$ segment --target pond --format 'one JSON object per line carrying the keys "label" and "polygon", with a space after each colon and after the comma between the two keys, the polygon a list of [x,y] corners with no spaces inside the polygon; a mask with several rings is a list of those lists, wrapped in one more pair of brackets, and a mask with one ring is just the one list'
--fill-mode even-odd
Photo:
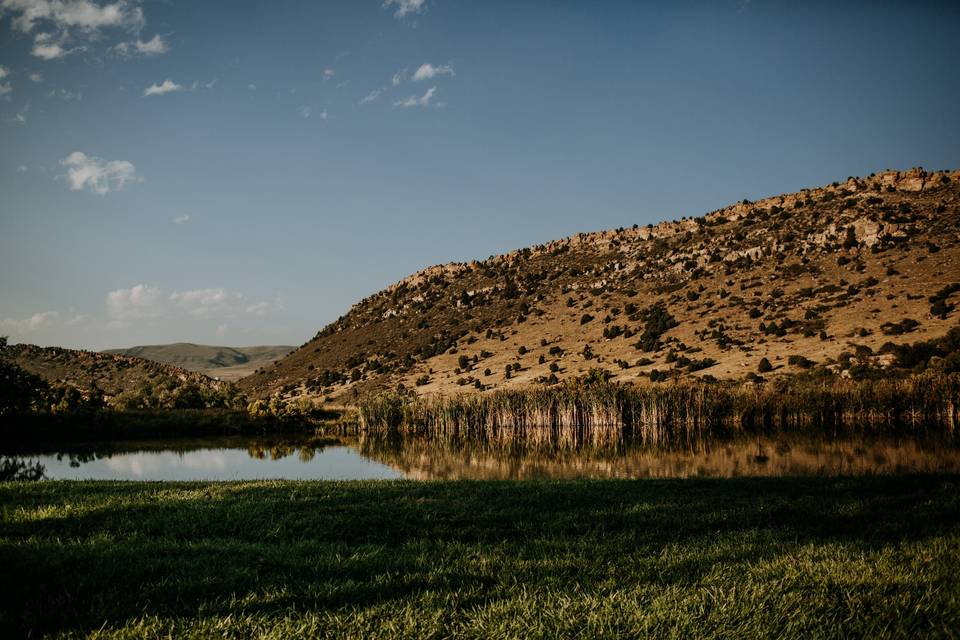
{"label": "pond", "polygon": [[609,449],[555,449],[515,445],[507,449],[497,449],[475,443],[442,442],[421,437],[268,438],[226,436],[188,439],[59,444],[0,450],[1,475],[40,476],[47,479],[150,480],[235,480],[288,479],[297,480],[462,479],[466,480],[713,477],[938,473],[960,473],[960,449],[950,443],[909,439],[856,439],[812,440],[783,436],[715,443],[697,450],[660,451],[626,446]]}

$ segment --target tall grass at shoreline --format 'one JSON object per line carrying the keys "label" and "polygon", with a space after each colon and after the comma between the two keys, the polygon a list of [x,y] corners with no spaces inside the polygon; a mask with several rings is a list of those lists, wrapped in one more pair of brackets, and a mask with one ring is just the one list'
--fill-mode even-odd
{"label": "tall grass at shoreline", "polygon": [[918,374],[907,378],[857,381],[842,379],[794,379],[759,385],[682,382],[644,386],[574,380],[555,386],[498,390],[491,393],[411,398],[392,393],[367,398],[359,404],[360,430],[371,433],[405,431],[449,438],[476,438],[490,443],[507,445],[520,440],[563,447],[611,445],[628,440],[655,447],[696,447],[707,438],[773,430],[787,431],[955,434],[960,416],[960,375]]}

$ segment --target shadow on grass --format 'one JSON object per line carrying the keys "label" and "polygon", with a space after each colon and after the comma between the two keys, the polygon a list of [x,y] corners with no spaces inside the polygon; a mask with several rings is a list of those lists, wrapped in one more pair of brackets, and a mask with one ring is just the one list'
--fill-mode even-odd
{"label": "shadow on grass", "polygon": [[293,611],[355,609],[415,598],[454,598],[464,610],[508,595],[518,588],[599,590],[644,585],[695,585],[718,566],[745,570],[757,563],[790,555],[803,545],[842,545],[855,555],[957,532],[960,525],[960,478],[908,477],[563,482],[181,483],[88,483],[54,482],[0,485],[3,517],[0,540],[0,582],[9,586],[0,609],[0,630],[4,636],[110,627],[143,615],[178,617],[275,614]]}

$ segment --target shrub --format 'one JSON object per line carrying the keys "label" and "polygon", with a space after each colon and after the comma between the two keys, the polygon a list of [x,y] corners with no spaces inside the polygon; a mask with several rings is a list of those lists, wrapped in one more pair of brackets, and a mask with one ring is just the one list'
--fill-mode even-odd
{"label": "shrub", "polygon": [[900,335],[911,332],[921,324],[918,321],[908,318],[896,323],[890,322],[883,323],[880,328],[884,335]]}
{"label": "shrub", "polygon": [[758,368],[758,373],[766,373],[772,371],[773,367],[769,360],[765,356],[759,361]]}
{"label": "shrub", "polygon": [[808,368],[812,367],[815,363],[807,358],[801,355],[790,355],[788,358],[788,364],[799,367],[804,368]]}
{"label": "shrub", "polygon": [[662,303],[658,303],[646,309],[642,315],[644,326],[640,339],[634,346],[639,349],[649,352],[658,348],[660,337],[670,329],[674,327],[678,324],[674,317],[670,314]]}

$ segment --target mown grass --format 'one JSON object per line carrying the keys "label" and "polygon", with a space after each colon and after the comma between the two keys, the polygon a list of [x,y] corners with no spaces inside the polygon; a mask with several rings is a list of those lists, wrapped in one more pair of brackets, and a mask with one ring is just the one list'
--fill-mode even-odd
{"label": "mown grass", "polygon": [[652,481],[529,482],[312,482],[174,483],[53,482],[1,484],[0,636],[129,637],[201,637],[510,638],[557,637],[956,637],[960,622],[960,476]]}

